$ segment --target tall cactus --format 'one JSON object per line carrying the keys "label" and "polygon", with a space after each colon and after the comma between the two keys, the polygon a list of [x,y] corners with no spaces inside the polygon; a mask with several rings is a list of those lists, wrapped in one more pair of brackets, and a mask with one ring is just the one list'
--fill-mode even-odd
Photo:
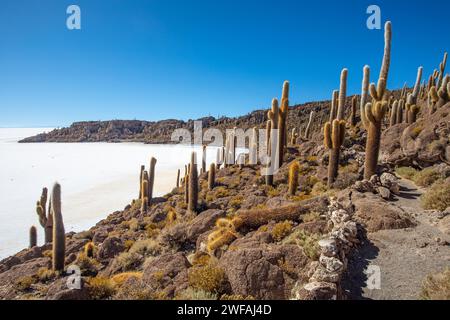
{"label": "tall cactus", "polygon": [[288,184],[289,186],[288,191],[291,196],[295,195],[296,192],[298,187],[298,182],[300,166],[298,162],[299,161],[295,161],[290,165],[289,170]]}
{"label": "tall cactus", "polygon": [[209,190],[213,190],[215,186],[215,175],[216,167],[213,162],[212,164],[211,162],[208,174],[208,188]]}
{"label": "tall cactus", "polygon": [[29,248],[33,248],[34,247],[37,245],[37,231],[35,226],[31,226],[29,232]]}
{"label": "tall cactus", "polygon": [[148,205],[150,205],[153,197],[154,182],[155,176],[155,166],[157,162],[157,161],[153,156],[150,161],[149,171],[148,176],[148,192],[147,196],[148,200]]}
{"label": "tall cactus", "polygon": [[206,172],[206,145],[203,145],[202,148],[202,173]]}
{"label": "tall cactus", "polygon": [[52,257],[53,261],[52,265],[54,271],[63,271],[65,262],[65,232],[62,214],[61,209],[61,187],[59,183],[55,183],[52,190],[52,194],[51,198],[52,202],[53,226],[53,247],[52,245],[53,253]]}
{"label": "tall cactus", "polygon": [[198,206],[198,174],[196,161],[196,157],[197,157],[195,152],[192,152],[191,156],[191,160],[189,176],[189,186],[189,195],[188,210],[192,212],[197,212]]}
{"label": "tall cactus", "polygon": [[446,51],[444,54],[443,61],[440,63],[439,68],[439,75],[438,80],[437,87],[441,87],[445,71],[447,61],[447,57],[448,55]]}
{"label": "tall cactus", "polygon": [[309,138],[310,134],[311,127],[314,115],[314,111],[311,111],[309,119],[307,126],[305,130],[304,138],[307,139]]}
{"label": "tall cactus", "polygon": [[365,160],[364,178],[368,180],[372,175],[376,174],[379,154],[381,134],[382,122],[388,107],[388,104],[386,96],[386,89],[390,64],[391,41],[392,37],[392,31],[391,22],[387,21],[385,25],[385,44],[383,60],[377,86],[372,83],[369,88],[370,93],[372,98],[372,102],[365,104],[364,113],[367,123],[365,124],[367,132],[367,136]]}
{"label": "tall cactus", "polygon": [[297,137],[297,135],[296,128],[293,128],[291,132],[291,145],[296,145]]}
{"label": "tall cactus", "polygon": [[368,128],[369,126],[369,121],[366,116],[366,113],[365,108],[368,101],[369,88],[370,78],[370,68],[367,64],[363,69],[363,75],[362,88],[360,106],[360,111],[361,121],[363,125],[363,127]]}
{"label": "tall cactus", "polygon": [[332,122],[335,119],[337,115],[338,99],[339,95],[339,91],[338,90],[334,90],[332,94],[332,97],[330,109],[330,120],[328,121]]}
{"label": "tall cactus", "polygon": [[[289,108],[289,92],[290,86],[289,81],[284,81],[282,90],[281,105],[282,109],[285,104],[285,106],[283,112],[285,113],[284,116],[284,122],[283,141],[283,148],[287,148],[287,131],[288,133],[287,123]],[[281,166],[282,162],[280,162]]]}
{"label": "tall cactus", "polygon": [[357,122],[356,120],[357,104],[357,96],[353,96],[351,106],[351,111],[350,122],[351,126],[356,126]]}
{"label": "tall cactus", "polygon": [[[270,128],[268,138],[269,136],[267,147],[267,152],[271,159],[274,160],[278,157],[276,148],[275,150],[272,150],[272,146],[276,144],[277,144],[278,140],[276,138],[278,137],[272,137],[272,132],[274,132],[274,130],[278,129],[278,114],[279,112],[278,101],[275,97],[272,101],[271,111],[270,109],[268,112],[268,118],[270,122]],[[267,174],[265,177],[266,185],[273,185],[273,174]]]}
{"label": "tall cactus", "polygon": [[142,164],[140,168],[139,185],[139,195],[138,199],[141,199],[142,197],[142,183],[143,171],[145,170],[145,166],[143,165]]}
{"label": "tall cactus", "polygon": [[141,197],[141,213],[144,214],[147,212],[148,204],[148,189],[149,187],[148,182],[149,178],[148,176],[148,172],[144,170],[142,174],[141,182],[142,180],[141,187],[142,192]]}
{"label": "tall cactus", "polygon": [[258,134],[257,127],[254,127],[252,130],[252,135],[249,144],[249,161],[251,165],[256,165],[258,161]]}
{"label": "tall cactus", "polygon": [[329,122],[325,123],[324,130],[324,145],[330,150],[329,154],[328,175],[328,187],[331,187],[335,180],[338,175],[339,161],[340,147],[342,146],[345,136],[345,121],[336,119],[331,123]]}
{"label": "tall cactus", "polygon": [[418,105],[417,106],[417,101],[419,94],[421,79],[423,70],[423,66],[418,68],[417,76],[414,88],[412,93],[408,94],[406,104],[406,109],[407,121],[410,125],[416,121],[417,115],[420,109]]}
{"label": "tall cactus", "polygon": [[52,241],[53,217],[52,219],[51,209],[50,211],[51,205],[49,200],[49,209],[47,212],[46,207],[47,207],[48,189],[43,187],[40,199],[36,204],[36,212],[38,216],[40,225],[44,228],[45,243],[51,243]]}
{"label": "tall cactus", "polygon": [[396,118],[396,124],[399,124],[403,122],[403,114],[405,102],[405,100],[401,99],[400,99],[398,103],[398,107],[396,111],[397,111]]}
{"label": "tall cactus", "polygon": [[[284,160],[285,147],[286,143],[286,136],[287,128],[286,123],[288,112],[289,105],[289,101],[288,98],[283,98],[281,106],[278,113],[279,117],[278,124],[278,141],[277,146],[278,162],[280,166],[281,166]],[[283,92],[284,94],[284,89]]]}
{"label": "tall cactus", "polygon": [[398,100],[394,101],[391,111],[390,118],[390,126],[395,126],[393,125],[397,124],[397,118],[399,102],[397,101]]}
{"label": "tall cactus", "polygon": [[177,172],[176,184],[176,188],[179,188],[180,184],[180,169],[178,169]]}
{"label": "tall cactus", "polygon": [[[330,117],[330,122],[327,122],[324,127],[324,146],[329,149],[328,181],[328,186],[331,187],[338,175],[340,153],[340,149],[345,139],[345,130],[346,122],[343,118],[345,113],[345,107],[347,80],[347,76],[348,72],[347,69],[343,69],[341,73],[339,101],[338,101],[337,112],[332,111],[332,115],[336,115],[336,119]],[[336,108],[335,104],[334,108]]]}

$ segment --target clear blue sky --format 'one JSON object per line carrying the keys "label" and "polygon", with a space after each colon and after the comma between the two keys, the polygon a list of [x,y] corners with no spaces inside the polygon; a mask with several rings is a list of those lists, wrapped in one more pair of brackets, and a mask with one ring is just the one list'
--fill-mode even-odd
{"label": "clear blue sky", "polygon": [[[401,87],[405,81],[412,85],[418,65],[423,65],[427,78],[442,58],[443,52],[450,49],[449,1],[439,0],[415,1],[318,0],[312,1],[236,0],[1,0],[0,8],[0,126],[62,126],[81,120],[135,119],[154,120],[169,118],[186,119],[209,115],[241,115],[258,108],[268,107],[272,98],[280,95],[283,79],[291,82],[291,104],[329,98],[332,90],[338,88],[340,69],[349,68],[349,94],[360,92],[363,65],[368,64],[372,67],[372,82],[378,76],[383,47],[383,31],[366,29],[366,7],[372,3],[381,6],[383,22],[390,19],[393,24],[393,49],[389,88]],[[82,12],[82,31],[69,31],[66,27],[66,8],[71,4],[80,5]]]}

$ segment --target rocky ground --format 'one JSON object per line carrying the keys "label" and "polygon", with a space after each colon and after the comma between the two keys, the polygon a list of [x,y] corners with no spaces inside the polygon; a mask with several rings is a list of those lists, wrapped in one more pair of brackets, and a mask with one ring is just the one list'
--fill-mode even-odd
{"label": "rocky ground", "polygon": [[[266,186],[259,166],[231,166],[217,170],[215,189],[208,190],[206,173],[200,175],[199,209],[197,213],[188,212],[185,200],[185,189],[182,185],[163,197],[155,199],[146,213],[141,211],[140,200],[134,200],[123,210],[115,212],[88,231],[66,234],[66,266],[75,265],[80,266],[83,286],[80,290],[67,289],[68,275],[51,271],[51,244],[24,250],[0,262],[0,296],[4,299],[346,299],[404,299],[422,297],[422,283],[426,276],[444,271],[449,266],[450,172],[450,103],[430,116],[424,110],[417,122],[410,125],[401,124],[384,128],[379,172],[368,181],[362,179],[366,133],[359,124],[347,127],[346,139],[342,149],[338,179],[330,189],[326,187],[328,154],[323,145],[320,122],[326,118],[326,103],[318,104],[316,129],[309,139],[298,138],[287,149],[285,162],[274,178],[274,187]],[[380,266],[381,285],[379,290],[368,290],[364,273],[370,265]],[[288,173],[290,165],[297,160],[300,166],[299,186],[294,196],[288,195]],[[67,129],[33,139],[37,141],[51,141],[71,130]],[[415,170],[414,183],[405,179],[400,166]],[[290,112],[290,119],[296,115],[307,116],[308,112],[300,108]]]}

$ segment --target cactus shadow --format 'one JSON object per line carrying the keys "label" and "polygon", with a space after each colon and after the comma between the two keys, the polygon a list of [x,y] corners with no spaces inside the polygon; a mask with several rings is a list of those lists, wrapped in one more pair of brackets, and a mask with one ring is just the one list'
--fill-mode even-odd
{"label": "cactus shadow", "polygon": [[373,243],[364,236],[359,247],[353,253],[349,258],[348,263],[347,270],[343,277],[341,284],[346,296],[348,300],[372,300],[364,296],[364,290],[367,286],[367,282],[368,278],[365,272],[372,261],[378,256],[379,250]]}

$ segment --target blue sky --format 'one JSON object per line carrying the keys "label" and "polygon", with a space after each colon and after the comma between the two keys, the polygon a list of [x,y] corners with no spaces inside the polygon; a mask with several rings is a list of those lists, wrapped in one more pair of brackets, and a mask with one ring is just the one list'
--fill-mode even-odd
{"label": "blue sky", "polygon": [[[0,126],[65,126],[75,121],[88,120],[129,119],[156,120],[168,118],[187,119],[210,115],[242,115],[259,108],[268,108],[272,98],[280,95],[282,82],[288,79],[291,83],[291,104],[330,98],[332,89],[338,89],[340,69],[349,68],[349,94],[359,93],[363,66],[368,63],[372,69],[372,82],[378,76],[383,47],[383,31],[366,29],[366,9],[371,3],[381,6],[382,21],[391,20],[393,24],[393,48],[389,88],[401,87],[405,81],[413,84],[418,65],[423,65],[427,77],[438,64],[450,44],[449,1],[438,0],[414,1],[317,0],[313,1],[262,0],[72,0],[1,0],[0,7]],[[66,28],[66,8],[71,4],[79,5],[82,12],[82,30],[72,32]]]}

